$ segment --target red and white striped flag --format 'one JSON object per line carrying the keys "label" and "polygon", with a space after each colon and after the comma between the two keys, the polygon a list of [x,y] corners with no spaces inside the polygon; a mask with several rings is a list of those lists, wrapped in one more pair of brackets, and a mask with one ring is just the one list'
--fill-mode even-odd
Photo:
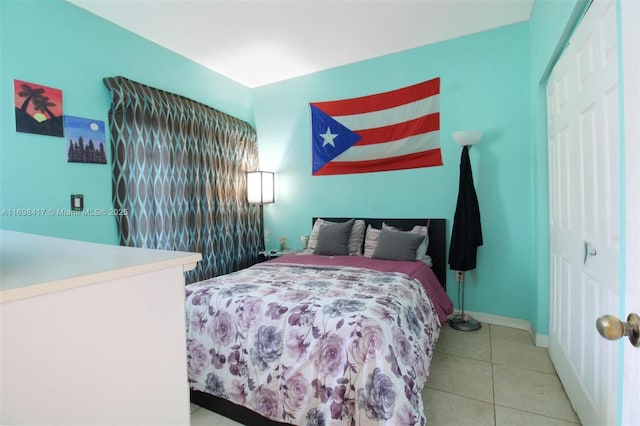
{"label": "red and white striped flag", "polygon": [[374,172],[437,166],[441,165],[439,105],[440,87],[440,77],[396,90],[362,97],[335,101],[311,103],[312,125],[313,175],[329,175]]}

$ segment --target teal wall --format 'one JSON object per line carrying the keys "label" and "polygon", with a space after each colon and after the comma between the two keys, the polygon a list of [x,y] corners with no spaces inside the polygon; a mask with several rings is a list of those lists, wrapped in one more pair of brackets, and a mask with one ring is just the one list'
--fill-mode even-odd
{"label": "teal wall", "polygon": [[[441,217],[449,219],[448,230],[450,234],[457,194],[460,154],[461,149],[451,139],[451,133],[457,130],[478,128],[484,130],[484,138],[469,151],[480,205],[484,235],[484,246],[479,249],[478,269],[466,274],[466,309],[534,321],[538,275],[535,263],[536,236],[534,232],[534,160],[532,156],[531,84],[528,23],[521,23],[362,62],[254,89],[254,116],[256,121],[262,169],[278,172],[276,203],[265,207],[266,229],[272,232],[271,247],[276,247],[278,237],[285,236],[291,248],[300,248],[299,236],[309,233],[312,216]],[[441,77],[441,141],[444,166],[403,171],[337,176],[312,176],[309,102],[349,98],[398,88],[435,77]],[[453,301],[457,299],[457,290],[452,272],[448,275],[448,292]]]}
{"label": "teal wall", "polygon": [[[573,14],[584,6],[585,0],[536,0],[530,21],[325,71],[251,90],[64,1],[0,0],[0,187],[0,209],[39,208],[68,209],[70,193],[84,193],[86,208],[111,208],[111,170],[109,166],[67,163],[65,139],[15,132],[13,105],[13,78],[63,89],[65,114],[107,121],[110,97],[102,82],[103,77],[119,75],[189,97],[255,124],[258,134],[262,169],[277,171],[277,204],[265,206],[266,227],[272,234],[270,246],[276,248],[278,236],[286,236],[292,249],[298,248],[300,235],[309,234],[311,216],[424,216],[448,218],[450,233],[457,192],[460,149],[449,137],[454,130],[480,128],[486,135],[470,152],[483,221],[485,244],[479,250],[478,269],[466,275],[466,309],[531,321],[538,334],[547,334],[549,309],[548,210],[544,75]],[[436,77],[442,78],[441,124],[444,167],[344,176],[311,177],[310,124],[309,102],[340,99],[389,90]],[[0,215],[0,227],[68,238],[117,244],[114,217],[17,217]],[[457,292],[452,273],[448,277],[448,292],[456,302]],[[23,17],[30,17],[26,28]]]}
{"label": "teal wall", "polygon": [[[13,80],[18,79],[63,90],[64,114],[100,120],[106,122],[111,97],[102,81],[104,77],[122,75],[134,80],[186,96],[248,121],[252,122],[251,91],[247,88],[64,1],[0,0],[0,143],[0,207],[5,213],[0,219],[1,228],[104,243],[117,243],[115,217],[21,217],[9,216],[11,209],[69,209],[71,193],[84,193],[85,208],[111,208],[111,169],[109,165],[66,163],[66,139],[16,132],[13,105]],[[111,160],[111,151],[108,145],[108,164]]]}

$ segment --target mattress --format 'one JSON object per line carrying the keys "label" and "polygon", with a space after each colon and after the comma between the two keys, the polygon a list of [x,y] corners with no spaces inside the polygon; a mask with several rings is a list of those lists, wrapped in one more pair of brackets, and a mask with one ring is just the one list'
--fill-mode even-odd
{"label": "mattress", "polygon": [[441,326],[452,309],[451,302],[430,268],[424,262],[379,260],[358,256],[288,255],[230,274],[186,286],[188,373],[191,388],[219,397],[248,408],[272,420],[293,424],[422,424],[426,422],[421,393],[428,377],[430,363]]}

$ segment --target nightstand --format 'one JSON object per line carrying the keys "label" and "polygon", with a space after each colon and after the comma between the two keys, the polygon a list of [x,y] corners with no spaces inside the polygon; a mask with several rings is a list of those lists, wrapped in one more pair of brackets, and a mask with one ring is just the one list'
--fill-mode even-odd
{"label": "nightstand", "polygon": [[269,260],[291,253],[290,251],[275,251],[271,250],[273,251],[263,251],[259,252],[259,262]]}

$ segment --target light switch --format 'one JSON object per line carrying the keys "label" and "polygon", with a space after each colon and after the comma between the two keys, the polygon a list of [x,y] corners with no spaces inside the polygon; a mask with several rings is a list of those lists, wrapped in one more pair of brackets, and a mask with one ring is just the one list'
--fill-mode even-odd
{"label": "light switch", "polygon": [[74,211],[82,211],[83,209],[83,195],[81,194],[71,194],[71,210]]}

